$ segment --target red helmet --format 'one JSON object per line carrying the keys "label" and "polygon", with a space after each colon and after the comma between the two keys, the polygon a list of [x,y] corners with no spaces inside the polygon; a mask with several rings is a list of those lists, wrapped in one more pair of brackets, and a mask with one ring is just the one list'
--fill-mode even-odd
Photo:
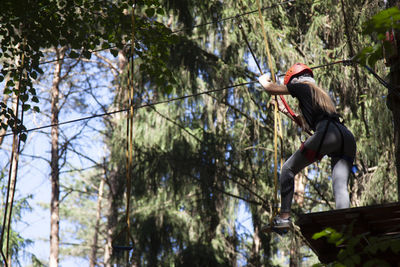
{"label": "red helmet", "polygon": [[284,85],[287,85],[290,81],[292,77],[301,73],[309,72],[313,77],[313,73],[311,68],[306,65],[302,63],[296,63],[287,71],[284,77]]}

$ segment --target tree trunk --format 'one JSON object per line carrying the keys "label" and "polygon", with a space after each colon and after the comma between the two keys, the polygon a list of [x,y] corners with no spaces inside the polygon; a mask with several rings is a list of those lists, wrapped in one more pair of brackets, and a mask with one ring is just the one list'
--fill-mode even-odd
{"label": "tree trunk", "polygon": [[[250,258],[250,263],[254,264],[254,266],[259,266],[261,263],[261,259],[260,254],[261,248],[260,229],[260,224],[259,219],[257,224],[253,222],[254,231],[253,236],[253,240]],[[253,221],[254,219],[254,214],[253,216]],[[258,219],[258,214],[257,217]]]}
{"label": "tree trunk", "polygon": [[293,239],[290,246],[290,253],[289,266],[292,267],[296,267],[300,266],[299,254],[300,252],[300,245],[297,239],[297,235],[293,235]]}
{"label": "tree trunk", "polygon": [[307,177],[308,170],[306,167],[305,172],[304,176],[302,172],[301,172],[296,175],[295,175],[294,179],[295,185],[295,190],[294,199],[297,204],[301,207],[302,207],[304,203],[305,187],[305,176]]}
{"label": "tree trunk", "polygon": [[[395,154],[396,161],[397,183],[397,187],[398,201],[400,201],[400,98],[393,93],[389,92],[388,99],[387,103],[392,112],[393,117]],[[400,55],[400,36],[400,31],[396,31],[395,33],[393,45],[394,47],[394,52],[389,59],[390,69],[390,84],[394,90],[398,93],[400,93],[400,61],[399,63]],[[388,1],[389,7],[396,6],[400,8],[400,4],[397,0],[395,1]]]}
{"label": "tree trunk", "polygon": [[[2,128],[0,128],[0,147],[1,147],[5,136],[4,135],[6,134],[6,130],[5,130]],[[10,95],[4,95],[3,98],[2,102],[6,104],[8,100],[10,97]],[[5,85],[8,81],[8,78],[6,78],[4,83]],[[1,115],[0,119],[4,120],[3,119],[6,117],[2,116]]]}
{"label": "tree trunk", "polygon": [[112,173],[108,178],[107,183],[109,186],[110,190],[107,198],[109,205],[107,214],[106,245],[104,253],[104,266],[109,267],[113,266],[112,265],[111,261],[112,257],[112,253],[113,235],[115,233],[118,220],[118,196],[117,191],[122,191],[118,189],[121,185],[118,181],[118,177],[116,173]]}
{"label": "tree trunk", "polygon": [[[7,194],[8,197],[7,202],[7,207],[5,211],[4,218],[8,221],[5,221],[5,228],[7,231],[6,236],[7,234],[7,241],[5,246],[6,250],[7,264],[11,267],[12,252],[9,246],[10,241],[12,212],[14,200],[16,185],[18,168],[20,149],[20,139],[16,132],[13,136],[12,151],[11,166],[9,178],[9,186]],[[19,98],[15,97],[14,105],[13,110],[18,117],[18,112]],[[4,247],[3,243],[1,243],[3,246]]]}
{"label": "tree trunk", "polygon": [[[109,175],[105,174],[105,179],[108,186],[109,190],[107,197],[108,209],[107,209],[106,240],[106,244],[104,252],[104,266],[108,267],[112,267],[112,258],[113,250],[112,252],[113,236],[115,233],[118,222],[118,214],[119,202],[120,198],[124,191],[123,184],[121,180],[117,171],[112,171]],[[129,60],[127,56],[126,51],[120,50],[118,54],[118,65],[119,75],[122,75],[128,64]],[[127,99],[127,94],[125,94],[122,87],[118,87],[117,92],[117,99],[116,103],[123,103],[126,107]],[[119,114],[116,114],[115,121],[122,119]]]}
{"label": "tree trunk", "polygon": [[93,242],[91,252],[89,267],[94,267],[97,265],[96,264],[97,244],[99,231],[101,215],[101,208],[103,193],[104,186],[105,180],[101,179],[98,191],[97,211],[96,218],[95,233],[94,231]]}
{"label": "tree trunk", "polygon": [[[394,129],[394,137],[395,153],[396,161],[397,183],[397,187],[398,199],[400,202],[400,101],[399,97],[395,96],[394,94],[390,93],[388,97],[388,103],[390,108],[392,112],[394,124],[393,123]],[[390,84],[394,87],[396,91],[400,93],[399,87],[400,85],[400,63],[396,63],[391,66],[390,80]]]}
{"label": "tree trunk", "polygon": [[56,48],[57,59],[60,59],[55,64],[54,76],[51,91],[51,124],[53,125],[51,129],[51,196],[50,211],[51,215],[50,224],[50,252],[49,267],[58,267],[59,245],[59,198],[60,194],[59,177],[59,161],[60,157],[59,152],[59,130],[58,126],[59,106],[59,87],[61,80],[62,59],[64,58],[65,48],[60,49]]}

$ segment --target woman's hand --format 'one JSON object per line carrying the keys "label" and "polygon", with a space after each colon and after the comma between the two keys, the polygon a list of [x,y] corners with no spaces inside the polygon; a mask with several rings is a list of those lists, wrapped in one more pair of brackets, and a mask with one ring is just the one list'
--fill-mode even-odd
{"label": "woman's hand", "polygon": [[264,74],[258,78],[259,82],[264,88],[265,89],[267,89],[272,83],[270,76],[270,74]]}
{"label": "woman's hand", "polygon": [[258,79],[259,82],[268,93],[274,95],[286,95],[290,93],[285,85],[279,85],[271,81],[270,74],[268,73],[260,76]]}

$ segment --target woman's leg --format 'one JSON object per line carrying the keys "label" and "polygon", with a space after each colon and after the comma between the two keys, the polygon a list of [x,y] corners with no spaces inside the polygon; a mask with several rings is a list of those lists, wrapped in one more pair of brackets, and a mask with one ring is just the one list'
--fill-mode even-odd
{"label": "woman's leg", "polygon": [[347,160],[337,157],[332,157],[331,162],[332,171],[333,187],[333,191],[336,205],[336,209],[340,209],[349,208],[350,204],[349,195],[347,187],[348,183],[348,179],[350,172],[351,167],[349,162]]}
{"label": "woman's leg", "polygon": [[289,213],[290,213],[293,195],[294,193],[294,176],[304,168],[312,163],[306,158],[300,150],[298,150],[283,164],[280,177],[280,182],[281,188],[280,186],[281,196],[281,212],[282,218],[286,218]]}

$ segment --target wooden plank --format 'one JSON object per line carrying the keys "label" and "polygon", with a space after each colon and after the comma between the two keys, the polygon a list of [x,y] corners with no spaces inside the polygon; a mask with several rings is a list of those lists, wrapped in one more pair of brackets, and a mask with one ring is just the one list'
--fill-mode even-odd
{"label": "wooden plank", "polygon": [[[318,256],[321,262],[326,263],[331,262],[336,259],[337,254],[340,249],[332,244],[330,244],[323,238],[316,240],[312,239],[313,234],[320,232],[328,227],[334,228],[337,231],[345,233],[351,230],[351,225],[353,225],[352,235],[356,236],[362,234],[368,237],[384,237],[390,239],[400,239],[400,203],[391,203],[389,204],[374,205],[370,206],[320,212],[299,215],[299,218],[296,223],[300,228],[301,232],[311,248]],[[390,250],[378,256],[386,260],[391,256],[394,262],[400,262],[400,255],[394,255]],[[359,245],[364,246],[368,243],[362,242]]]}

